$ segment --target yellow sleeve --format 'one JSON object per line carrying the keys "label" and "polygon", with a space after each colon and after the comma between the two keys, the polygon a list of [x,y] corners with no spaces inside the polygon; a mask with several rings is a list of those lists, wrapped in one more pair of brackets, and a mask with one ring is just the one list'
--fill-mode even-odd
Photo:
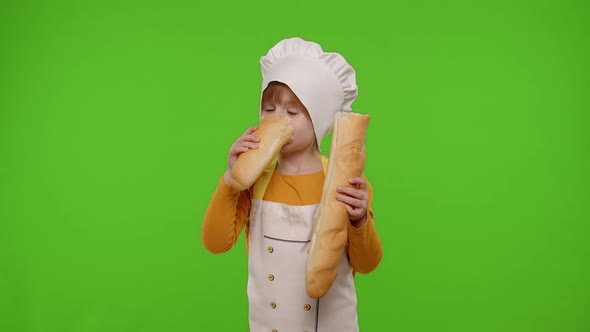
{"label": "yellow sleeve", "polygon": [[366,274],[371,272],[377,268],[382,258],[383,253],[381,240],[376,230],[374,219],[374,214],[372,208],[373,188],[367,180],[365,176],[361,176],[367,181],[368,200],[367,219],[364,225],[358,228],[349,224],[348,232],[349,236],[349,246],[348,248],[349,260],[355,272]]}
{"label": "yellow sleeve", "polygon": [[238,239],[239,235],[248,219],[251,205],[251,188],[240,192],[235,190],[226,184],[222,176],[219,180],[216,189],[213,194],[201,225],[201,241],[208,251],[215,254],[226,252],[234,246]]}

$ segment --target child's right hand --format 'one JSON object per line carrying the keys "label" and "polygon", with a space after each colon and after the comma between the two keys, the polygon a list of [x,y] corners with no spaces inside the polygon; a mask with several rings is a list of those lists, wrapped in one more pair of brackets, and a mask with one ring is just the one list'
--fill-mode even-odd
{"label": "child's right hand", "polygon": [[229,150],[228,163],[228,168],[224,175],[225,182],[229,185],[231,176],[231,171],[239,155],[251,149],[257,149],[259,145],[255,144],[261,140],[256,136],[251,133],[258,129],[258,126],[252,126],[245,131],[232,145]]}

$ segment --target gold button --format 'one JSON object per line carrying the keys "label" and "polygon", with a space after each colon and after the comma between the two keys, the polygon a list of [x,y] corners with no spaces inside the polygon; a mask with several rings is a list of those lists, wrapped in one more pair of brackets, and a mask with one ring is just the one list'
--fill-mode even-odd
{"label": "gold button", "polygon": [[273,329],[272,332],[279,332],[275,329]]}
{"label": "gold button", "polygon": [[269,253],[272,253],[274,250],[272,246],[268,246],[268,248],[267,249]]}
{"label": "gold button", "polygon": [[273,309],[276,308],[276,303],[275,302],[271,302],[270,305]]}
{"label": "gold button", "polygon": [[272,281],[274,280],[274,275],[270,274],[269,273],[268,278],[271,282]]}
{"label": "gold button", "polygon": [[305,310],[308,311],[311,309],[311,305],[309,304],[305,304],[304,307]]}

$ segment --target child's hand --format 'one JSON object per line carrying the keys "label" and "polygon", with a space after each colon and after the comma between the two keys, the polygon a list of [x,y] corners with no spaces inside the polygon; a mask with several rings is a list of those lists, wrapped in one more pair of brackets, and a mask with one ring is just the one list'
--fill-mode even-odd
{"label": "child's hand", "polygon": [[251,133],[258,129],[258,126],[252,126],[245,131],[232,145],[229,150],[228,163],[228,168],[224,176],[225,182],[229,185],[230,174],[233,167],[239,155],[251,149],[257,149],[258,147],[257,143],[261,140]]}
{"label": "child's hand", "polygon": [[338,187],[338,191],[339,193],[336,198],[340,201],[344,203],[349,216],[350,221],[354,226],[359,227],[365,223],[368,203],[367,182],[361,177],[357,177],[349,180],[349,183],[356,186],[356,188],[346,187]]}

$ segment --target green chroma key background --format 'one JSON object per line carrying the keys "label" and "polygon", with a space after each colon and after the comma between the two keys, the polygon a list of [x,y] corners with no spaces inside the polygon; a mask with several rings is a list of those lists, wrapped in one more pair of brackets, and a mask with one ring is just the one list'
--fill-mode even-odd
{"label": "green chroma key background", "polygon": [[[259,59],[281,38],[296,36],[321,43],[325,50],[341,52],[357,71],[359,94],[352,110],[372,115],[367,136],[368,159],[365,172],[374,186],[376,225],[383,242],[384,257],[376,272],[356,277],[361,331],[448,332],[590,332],[590,139],[589,66],[590,4],[586,1],[306,1],[287,2],[115,1],[6,1],[0,8],[0,332],[83,331],[247,331],[247,260],[242,234],[236,247],[222,255],[209,255],[200,242],[201,219],[225,165],[229,146],[247,127],[257,123],[261,81]],[[330,136],[322,144],[327,154]]]}

